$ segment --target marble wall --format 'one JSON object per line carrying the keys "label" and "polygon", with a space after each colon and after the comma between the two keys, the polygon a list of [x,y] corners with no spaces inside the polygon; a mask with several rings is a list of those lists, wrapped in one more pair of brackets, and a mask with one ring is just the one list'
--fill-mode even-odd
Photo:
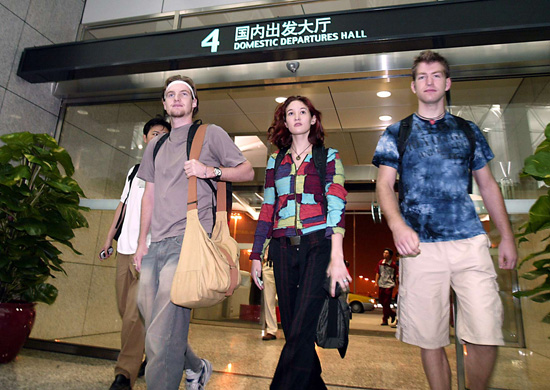
{"label": "marble wall", "polygon": [[86,0],[0,0],[0,34],[2,38],[0,42],[0,135],[20,131],[29,131],[37,133],[48,133],[54,135],[59,115],[60,101],[52,96],[53,83],[30,84],[16,75],[22,51],[28,47],[75,41]]}

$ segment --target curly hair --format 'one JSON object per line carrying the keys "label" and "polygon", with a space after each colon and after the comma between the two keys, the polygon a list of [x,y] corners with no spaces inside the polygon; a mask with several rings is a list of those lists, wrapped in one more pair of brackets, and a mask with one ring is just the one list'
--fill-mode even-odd
{"label": "curly hair", "polygon": [[308,138],[310,143],[315,146],[322,146],[324,143],[324,130],[321,121],[321,112],[316,109],[308,98],[304,96],[290,96],[282,103],[278,105],[275,111],[273,121],[268,130],[268,140],[279,149],[286,148],[290,146],[292,142],[291,134],[285,124],[286,120],[286,112],[290,103],[297,100],[302,102],[308,109],[312,117],[316,117],[316,122],[311,126]]}
{"label": "curly hair", "polygon": [[174,75],[165,80],[164,86],[162,92],[162,100],[165,101],[165,93],[168,86],[171,82],[178,80],[183,81],[190,85],[192,88],[192,93],[194,94],[196,101],[196,106],[193,110],[193,116],[194,116],[198,113],[199,109],[199,100],[196,87],[194,82],[190,77],[178,75]]}

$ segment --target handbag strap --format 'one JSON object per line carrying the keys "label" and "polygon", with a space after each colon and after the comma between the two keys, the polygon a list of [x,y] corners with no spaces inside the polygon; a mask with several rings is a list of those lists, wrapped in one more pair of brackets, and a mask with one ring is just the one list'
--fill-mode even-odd
{"label": "handbag strap", "polygon": [[[202,124],[198,128],[193,140],[189,156],[189,160],[194,159],[199,160],[200,155],[205,137],[208,124]],[[198,200],[197,189],[197,176],[193,176],[189,178],[188,189],[188,198],[187,209],[188,211],[197,209],[198,205],[197,198]],[[218,212],[227,210],[226,194],[226,183],[222,181],[219,181],[217,187],[217,204],[216,211]]]}

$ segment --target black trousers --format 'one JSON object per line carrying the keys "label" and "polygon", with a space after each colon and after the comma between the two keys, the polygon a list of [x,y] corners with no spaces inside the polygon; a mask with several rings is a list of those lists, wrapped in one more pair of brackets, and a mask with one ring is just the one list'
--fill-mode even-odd
{"label": "black trousers", "polygon": [[326,276],[326,270],[330,261],[331,241],[325,238],[325,229],[302,237],[300,246],[292,246],[288,238],[276,238],[271,240],[269,251],[269,257],[273,259],[275,279],[282,325],[286,340],[270,388],[272,390],[322,390],[327,389],[321,377],[321,365],[315,349],[316,328],[321,309],[327,293],[323,287]]}

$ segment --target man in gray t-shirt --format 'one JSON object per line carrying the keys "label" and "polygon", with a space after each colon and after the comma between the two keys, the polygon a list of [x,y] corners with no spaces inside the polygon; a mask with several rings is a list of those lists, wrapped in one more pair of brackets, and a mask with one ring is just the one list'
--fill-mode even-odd
{"label": "man in gray t-shirt", "polygon": [[[198,358],[187,343],[191,310],[173,304],[170,300],[170,291],[180,252],[186,225],[188,178],[192,176],[219,181],[243,182],[252,180],[254,175],[253,168],[224,130],[216,125],[208,125],[199,160],[188,160],[186,148],[188,133],[199,104],[196,88],[192,79],[178,75],[166,79],[163,95],[163,106],[171,119],[172,131],[168,139],[161,146],[155,159],[153,154],[158,138],[151,142],[146,149],[137,176],[147,183],[142,200],[141,224],[137,250],[134,259],[136,269],[141,271],[138,304],[146,326],[146,351],[148,362],[145,376],[148,390],[178,390],[185,368],[187,388],[203,388],[212,373],[212,365],[208,360]],[[207,233],[212,231],[212,192],[205,180],[198,180],[198,207],[200,220]],[[151,245],[147,249],[146,240],[149,230],[151,234]]]}

